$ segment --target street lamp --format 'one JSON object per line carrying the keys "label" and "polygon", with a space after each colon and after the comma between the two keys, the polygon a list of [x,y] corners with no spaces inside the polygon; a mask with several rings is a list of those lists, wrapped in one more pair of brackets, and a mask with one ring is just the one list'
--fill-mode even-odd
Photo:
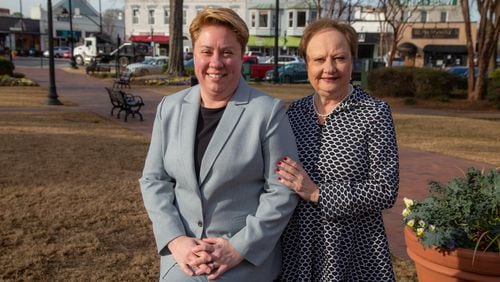
{"label": "street lamp", "polygon": [[280,25],[279,16],[279,0],[276,0],[276,4],[275,11],[276,14],[275,19],[275,30],[274,59],[274,67],[273,80],[276,84],[278,81],[279,76],[278,69],[278,56],[279,30],[279,23]]}
{"label": "street lamp", "polygon": [[74,55],[74,47],[73,28],[73,23],[72,4],[72,0],[69,0],[69,15],[70,33],[70,37],[69,35],[70,40],[71,52],[70,60],[70,64],[73,69],[77,69],[76,63]]}
{"label": "street lamp", "polygon": [[154,58],[155,55],[155,51],[154,36],[154,30],[152,25],[151,28],[151,38],[152,54]]}
{"label": "street lamp", "polygon": [[49,80],[50,84],[47,102],[47,104],[52,105],[61,105],[63,104],[59,101],[56,89],[55,78],[54,54],[53,37],[53,21],[52,8],[52,4],[51,0],[47,0],[47,6],[48,28],[49,62]]}

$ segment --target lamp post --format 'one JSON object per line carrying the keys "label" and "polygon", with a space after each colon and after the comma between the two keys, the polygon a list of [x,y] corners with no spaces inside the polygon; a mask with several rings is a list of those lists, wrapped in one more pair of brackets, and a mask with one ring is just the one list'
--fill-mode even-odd
{"label": "lamp post", "polygon": [[76,63],[74,55],[74,47],[73,28],[73,23],[72,4],[72,0],[69,0],[69,15],[70,33],[70,37],[69,35],[71,52],[70,60],[70,64],[73,69],[77,69]]}
{"label": "lamp post", "polygon": [[47,0],[47,7],[48,29],[48,34],[49,56],[49,81],[50,83],[47,104],[52,105],[61,105],[63,104],[59,101],[56,89],[55,78],[54,56],[53,41],[53,21],[52,8],[52,4],[51,0]]}
{"label": "lamp post", "polygon": [[279,76],[278,69],[278,61],[279,35],[279,22],[280,24],[279,17],[279,0],[276,0],[276,4],[275,11],[276,14],[275,19],[275,33],[274,52],[274,67],[273,80],[276,84],[278,81]]}
{"label": "lamp post", "polygon": [[99,0],[99,20],[100,34],[104,33],[103,32],[102,21],[102,13],[101,4],[101,0]]}
{"label": "lamp post", "polygon": [[119,78],[120,76],[120,65],[119,60],[120,54],[120,50],[119,48],[121,44],[121,39],[119,33],[117,33],[117,51],[115,55],[115,74],[116,78]]}
{"label": "lamp post", "polygon": [[154,29],[152,25],[151,28],[151,38],[152,54],[154,58],[155,55],[155,51],[154,36]]}

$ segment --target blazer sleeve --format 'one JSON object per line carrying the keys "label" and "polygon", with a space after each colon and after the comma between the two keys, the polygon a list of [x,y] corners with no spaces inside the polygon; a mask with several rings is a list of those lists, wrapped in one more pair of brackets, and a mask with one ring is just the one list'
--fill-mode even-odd
{"label": "blazer sleeve", "polygon": [[[320,201],[318,206],[323,212],[324,216],[328,219],[333,219],[341,217],[350,217],[367,213],[380,211],[392,207],[396,199],[399,186],[399,161],[395,131],[392,116],[388,104],[382,103],[379,109],[376,113],[375,121],[372,125],[369,133],[367,151],[368,151],[369,165],[368,178],[365,180],[346,182],[332,181],[332,182],[320,184]],[[342,195],[330,192],[340,190],[344,191]]]}
{"label": "blazer sleeve", "polygon": [[289,156],[297,160],[298,158],[295,140],[288,120],[285,114],[285,108],[283,102],[276,100],[266,128],[265,137],[261,145],[264,158],[264,175],[265,179],[264,190],[260,197],[260,203],[255,214],[247,217],[246,226],[233,236],[229,240],[231,244],[246,260],[255,265],[259,265],[274,251],[282,232],[286,226],[298,202],[298,198],[296,194],[278,181],[275,172],[276,166],[276,162],[286,156]]}
{"label": "blazer sleeve", "polygon": [[185,230],[181,220],[177,209],[174,204],[175,195],[174,197],[175,180],[166,173],[163,163],[163,158],[165,150],[165,139],[168,137],[163,129],[164,125],[164,120],[161,114],[165,99],[159,104],[154,122],[150,146],[146,159],[142,177],[139,180],[144,204],[151,221],[158,251],[161,256],[170,253],[166,246],[172,240],[182,235],[185,235]]}

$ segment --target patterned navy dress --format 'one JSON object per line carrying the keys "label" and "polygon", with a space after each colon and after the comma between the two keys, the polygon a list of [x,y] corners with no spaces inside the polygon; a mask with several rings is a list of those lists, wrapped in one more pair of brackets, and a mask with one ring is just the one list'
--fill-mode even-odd
{"label": "patterned navy dress", "polygon": [[304,98],[293,103],[287,112],[297,141],[300,160],[310,177],[320,187],[320,199],[318,204],[301,200],[283,235],[283,268],[281,281],[394,281],[389,249],[382,218],[382,210],[392,207],[397,196],[399,180],[399,164],[395,132],[390,108],[386,103],[371,97],[359,88],[354,88],[353,92],[337,107],[327,119],[324,125],[319,125],[313,106],[313,95]]}

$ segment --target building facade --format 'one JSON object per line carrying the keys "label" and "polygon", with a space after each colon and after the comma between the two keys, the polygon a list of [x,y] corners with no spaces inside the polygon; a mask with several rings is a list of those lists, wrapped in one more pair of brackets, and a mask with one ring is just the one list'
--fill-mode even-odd
{"label": "building facade", "polygon": [[[412,14],[408,15],[409,19],[398,46],[399,55],[404,61],[404,65],[420,67],[426,66],[433,67],[463,66],[467,65],[467,56],[465,24],[463,18],[460,3],[456,0],[429,0],[425,1],[415,1],[418,7]],[[477,31],[477,23],[472,21],[471,26],[473,44],[475,47]]]}

